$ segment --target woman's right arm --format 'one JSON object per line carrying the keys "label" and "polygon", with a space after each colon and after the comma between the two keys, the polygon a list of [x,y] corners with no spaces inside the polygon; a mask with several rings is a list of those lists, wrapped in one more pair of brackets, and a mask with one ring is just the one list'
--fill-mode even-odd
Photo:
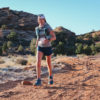
{"label": "woman's right arm", "polygon": [[40,39],[37,39],[36,42],[36,49],[38,45],[38,40]]}
{"label": "woman's right arm", "polygon": [[37,36],[35,48],[36,47],[37,49],[39,37],[38,32],[38,27],[35,28],[36,36]]}

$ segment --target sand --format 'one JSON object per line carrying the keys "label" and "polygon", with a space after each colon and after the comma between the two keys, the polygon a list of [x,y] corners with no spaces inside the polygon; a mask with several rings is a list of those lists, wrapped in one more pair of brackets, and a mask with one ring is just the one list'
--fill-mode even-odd
{"label": "sand", "polygon": [[[0,100],[100,100],[100,57],[98,54],[97,56],[93,56],[77,57],[72,57],[60,56],[55,58],[54,61],[53,68],[61,68],[60,70],[56,71],[53,72],[54,82],[54,84],[52,85],[48,85],[48,74],[45,74],[41,76],[42,78],[42,86],[40,87],[35,87],[32,85],[22,85],[21,82],[23,81],[10,81],[6,83],[0,85]],[[36,77],[32,78],[28,78],[26,79],[34,84]]]}

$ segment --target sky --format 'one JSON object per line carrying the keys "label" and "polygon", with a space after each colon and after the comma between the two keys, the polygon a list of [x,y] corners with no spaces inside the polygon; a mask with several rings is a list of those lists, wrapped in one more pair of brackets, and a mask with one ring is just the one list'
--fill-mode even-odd
{"label": "sky", "polygon": [[10,7],[10,9],[19,11],[23,11],[28,12],[34,14],[44,14],[46,18],[47,21],[53,29],[54,29],[59,26],[63,26],[63,27],[76,33],[77,35],[82,34],[89,32],[93,30],[98,31],[96,30],[100,30],[100,0],[0,0],[0,8],[5,7]]}

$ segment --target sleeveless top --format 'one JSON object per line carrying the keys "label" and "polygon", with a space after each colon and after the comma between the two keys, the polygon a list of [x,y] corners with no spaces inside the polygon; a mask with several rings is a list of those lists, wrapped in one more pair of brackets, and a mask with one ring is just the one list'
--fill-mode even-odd
{"label": "sleeveless top", "polygon": [[51,46],[51,42],[49,41],[48,43],[44,43],[45,38],[46,39],[50,39],[51,38],[50,31],[52,30],[51,26],[47,23],[45,23],[43,27],[39,27],[39,26],[35,28],[35,32],[36,32],[37,39],[39,39],[38,42],[38,46],[43,47],[50,47]]}

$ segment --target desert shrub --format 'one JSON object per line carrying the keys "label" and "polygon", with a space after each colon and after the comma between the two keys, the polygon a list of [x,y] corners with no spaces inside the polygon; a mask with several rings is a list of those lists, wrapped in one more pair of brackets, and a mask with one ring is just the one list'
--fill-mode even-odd
{"label": "desert shrub", "polygon": [[7,47],[10,48],[11,48],[13,44],[12,41],[8,41],[7,43]]}
{"label": "desert shrub", "polygon": [[77,43],[75,44],[76,48],[75,53],[77,54],[81,54],[83,52],[83,48],[82,43]]}
{"label": "desert shrub", "polygon": [[88,33],[84,35],[84,38],[91,38],[91,34],[89,33]]}
{"label": "desert shrub", "polygon": [[90,46],[90,45],[94,44],[94,42],[93,38],[89,38],[88,40],[84,40],[84,44],[86,44]]}
{"label": "desert shrub", "polygon": [[64,43],[60,41],[59,42],[56,48],[57,55],[58,54],[65,54],[65,50]]}
{"label": "desert shrub", "polygon": [[67,55],[71,55],[75,54],[75,49],[76,49],[75,45],[76,41],[76,37],[74,36],[70,36],[67,41],[65,45],[66,46],[68,47],[66,47]]}
{"label": "desert shrub", "polygon": [[11,34],[8,34],[7,38],[11,41],[16,41],[17,39],[17,35],[15,31],[13,30],[9,33]]}
{"label": "desert shrub", "polygon": [[6,25],[2,25],[1,28],[3,30],[4,30],[8,27]]}
{"label": "desert shrub", "polygon": [[90,46],[91,50],[91,54],[94,54],[92,55],[96,54],[96,49],[94,44],[93,44]]}
{"label": "desert shrub", "polygon": [[31,40],[30,45],[30,49],[33,54],[36,54],[36,46],[35,48],[36,43],[36,39],[35,38]]}
{"label": "desert shrub", "polygon": [[0,55],[2,55],[2,47],[0,45]]}
{"label": "desert shrub", "polygon": [[27,60],[23,59],[19,58],[21,59],[17,59],[16,62],[17,64],[26,65],[27,64]]}
{"label": "desert shrub", "polygon": [[83,48],[83,52],[88,55],[90,55],[92,51],[91,50],[90,46],[86,45],[84,45]]}
{"label": "desert shrub", "polygon": [[61,31],[63,32],[55,32],[56,36],[56,40],[52,42],[53,51],[54,55],[58,55],[56,54],[60,55],[61,54],[64,55],[62,54],[71,55],[75,53],[75,43],[76,39],[75,36],[70,36],[65,32]]}
{"label": "desert shrub", "polygon": [[79,43],[83,43],[83,36],[77,36],[76,38],[76,42]]}
{"label": "desert shrub", "polygon": [[2,51],[5,51],[6,53],[7,49],[7,42],[4,42],[2,47]]}
{"label": "desert shrub", "polygon": [[56,43],[56,45],[53,49],[53,50],[54,55],[58,55],[57,54],[59,55],[62,54],[62,55],[67,53],[65,43],[61,41],[59,41],[57,45]]}
{"label": "desert shrub", "polygon": [[19,45],[18,50],[18,52],[22,53],[24,50],[23,46],[21,45]]}
{"label": "desert shrub", "polygon": [[75,54],[75,46],[68,46],[66,50],[67,51],[67,55],[71,55]]}
{"label": "desert shrub", "polygon": [[97,52],[100,52],[100,43],[99,43],[95,45],[95,48]]}
{"label": "desert shrub", "polygon": [[[89,45],[94,44],[94,41],[90,33],[88,33],[82,36],[77,36],[76,39],[76,43],[80,43],[85,44],[91,46]],[[85,38],[86,38],[86,39],[85,40]]]}
{"label": "desert shrub", "polygon": [[54,55],[61,54],[66,54],[66,46],[65,46],[67,42],[67,37],[65,32],[57,32],[55,33],[56,35],[56,40],[55,41],[51,41],[53,42],[51,43],[53,48],[53,51]]}

